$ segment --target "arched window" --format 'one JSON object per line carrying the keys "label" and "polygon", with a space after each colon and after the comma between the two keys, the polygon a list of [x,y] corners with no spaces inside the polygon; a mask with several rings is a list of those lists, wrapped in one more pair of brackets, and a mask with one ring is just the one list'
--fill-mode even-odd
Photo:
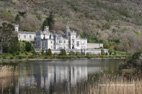
{"label": "arched window", "polygon": [[74,45],[73,44],[72,49],[74,49]]}

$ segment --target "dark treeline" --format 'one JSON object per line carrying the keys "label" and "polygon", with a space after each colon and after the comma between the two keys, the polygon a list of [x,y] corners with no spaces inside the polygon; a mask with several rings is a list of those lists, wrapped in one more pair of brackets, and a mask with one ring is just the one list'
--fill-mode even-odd
{"label": "dark treeline", "polygon": [[2,23],[2,26],[0,26],[0,46],[2,47],[0,47],[3,53],[15,53],[19,51],[19,45],[17,33],[14,31],[14,26],[12,24],[8,23]]}

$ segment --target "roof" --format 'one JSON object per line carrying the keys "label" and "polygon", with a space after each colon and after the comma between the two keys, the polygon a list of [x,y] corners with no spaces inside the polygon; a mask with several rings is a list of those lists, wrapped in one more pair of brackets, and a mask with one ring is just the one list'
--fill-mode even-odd
{"label": "roof", "polygon": [[88,45],[103,45],[103,43],[88,43]]}
{"label": "roof", "polygon": [[31,32],[22,31],[18,32],[18,34],[36,34],[36,32]]}
{"label": "roof", "polygon": [[79,40],[86,40],[88,39],[78,38],[76,39]]}
{"label": "roof", "polygon": [[87,43],[87,48],[91,49],[98,48],[102,48],[103,46],[103,44],[101,43]]}

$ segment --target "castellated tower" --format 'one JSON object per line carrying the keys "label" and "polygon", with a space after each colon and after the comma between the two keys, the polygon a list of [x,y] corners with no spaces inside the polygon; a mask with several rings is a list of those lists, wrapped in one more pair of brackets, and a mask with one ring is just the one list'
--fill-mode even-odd
{"label": "castellated tower", "polygon": [[66,26],[66,31],[65,35],[66,33],[66,38],[69,38],[71,31],[69,27],[70,26]]}
{"label": "castellated tower", "polygon": [[70,27],[68,26],[66,26],[66,37],[68,38],[69,42],[69,48],[71,49],[75,49],[76,47],[76,32],[75,31],[71,31]]}
{"label": "castellated tower", "polygon": [[72,31],[74,32],[70,32],[70,49],[75,49],[76,47],[76,32]]}

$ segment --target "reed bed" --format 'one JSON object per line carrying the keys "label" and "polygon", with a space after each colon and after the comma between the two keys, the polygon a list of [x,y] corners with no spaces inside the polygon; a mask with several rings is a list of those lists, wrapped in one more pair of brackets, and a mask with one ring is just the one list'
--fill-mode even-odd
{"label": "reed bed", "polygon": [[98,80],[93,81],[93,79],[95,79],[94,77],[91,82],[90,80],[88,84],[88,81],[85,82],[81,84],[77,84],[77,86],[73,88],[70,89],[68,93],[62,93],[65,94],[142,94],[142,79],[141,79],[136,76],[129,78],[127,78],[123,76],[118,75],[114,76],[110,75],[101,75]]}
{"label": "reed bed", "polygon": [[13,71],[12,73],[12,67],[4,66],[2,67],[0,67],[0,78],[7,77],[8,75],[8,77],[12,75]]}
{"label": "reed bed", "polygon": [[18,75],[18,72],[14,72],[15,69],[13,67],[7,66],[0,66],[0,89],[3,88],[9,87],[15,76]]}
{"label": "reed bed", "polygon": [[124,77],[116,76],[110,77],[112,76],[108,76],[104,75],[106,76],[101,77],[99,81],[97,83],[90,85],[89,86],[89,90],[88,94],[142,94],[142,79],[136,78],[138,77],[130,78],[129,79]]}

